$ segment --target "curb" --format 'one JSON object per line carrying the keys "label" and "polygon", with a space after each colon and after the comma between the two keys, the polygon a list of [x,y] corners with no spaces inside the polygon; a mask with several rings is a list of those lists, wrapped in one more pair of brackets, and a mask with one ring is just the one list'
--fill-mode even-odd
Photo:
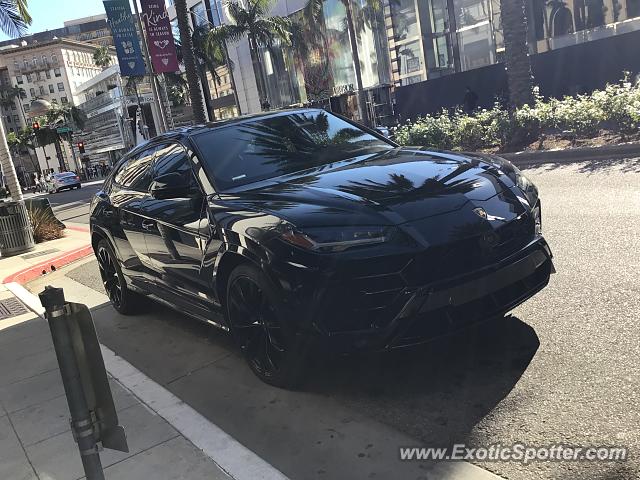
{"label": "curb", "polygon": [[1,282],[5,284],[13,282],[20,284],[24,284],[42,275],[56,270],[77,260],[93,253],[93,249],[91,245],[87,245],[70,251],[63,254],[27,268],[8,276]]}
{"label": "curb", "polygon": [[504,153],[498,155],[518,165],[532,165],[550,163],[567,163],[598,160],[631,158],[636,156],[640,157],[640,143],[625,143],[625,144],[596,147],[584,147],[561,150],[531,151],[525,151],[513,153]]}

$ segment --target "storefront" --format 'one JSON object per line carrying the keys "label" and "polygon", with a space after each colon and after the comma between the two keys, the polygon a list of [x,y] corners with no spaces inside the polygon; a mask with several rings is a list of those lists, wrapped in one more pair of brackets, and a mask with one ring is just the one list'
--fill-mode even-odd
{"label": "storefront", "polygon": [[[270,108],[279,108],[295,105],[306,105],[319,106],[356,120],[360,120],[357,98],[357,79],[353,53],[350,47],[346,7],[342,0],[325,0],[322,22],[311,22],[300,11],[290,15],[291,20],[298,25],[302,36],[293,48],[279,45],[274,48],[261,50],[261,57]],[[388,125],[393,114],[391,99],[391,80],[383,11],[366,11],[367,4],[352,1],[351,6],[356,34],[362,84],[366,93],[368,113],[374,125]]]}

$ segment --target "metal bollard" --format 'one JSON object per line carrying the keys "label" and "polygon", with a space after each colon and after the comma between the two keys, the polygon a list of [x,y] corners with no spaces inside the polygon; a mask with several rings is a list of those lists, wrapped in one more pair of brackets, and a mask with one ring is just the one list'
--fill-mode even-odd
{"label": "metal bollard", "polygon": [[70,422],[74,438],[77,442],[87,480],[104,480],[104,475],[100,459],[98,443],[102,442],[103,447],[128,452],[124,429],[119,425],[99,345],[89,310],[85,305],[65,302],[63,289],[47,286],[39,296],[46,313],[71,416]]}

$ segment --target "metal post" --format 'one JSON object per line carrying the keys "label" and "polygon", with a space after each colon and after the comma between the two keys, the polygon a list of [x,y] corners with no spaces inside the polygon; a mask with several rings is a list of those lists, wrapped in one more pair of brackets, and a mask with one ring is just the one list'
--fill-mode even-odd
{"label": "metal post", "polygon": [[167,131],[167,124],[163,107],[161,103],[156,82],[156,78],[153,70],[153,66],[149,52],[146,37],[146,33],[141,18],[138,5],[138,0],[133,0],[135,15],[142,40],[143,52],[149,69],[152,89],[153,96],[159,110],[160,118],[159,133],[163,133]]}
{"label": "metal post", "polygon": [[39,296],[46,313],[65,391],[71,417],[71,428],[79,449],[83,466],[87,480],[104,480],[104,475],[97,447],[92,416],[89,410],[82,385],[80,373],[76,360],[67,319],[68,315],[63,289],[47,286]]}

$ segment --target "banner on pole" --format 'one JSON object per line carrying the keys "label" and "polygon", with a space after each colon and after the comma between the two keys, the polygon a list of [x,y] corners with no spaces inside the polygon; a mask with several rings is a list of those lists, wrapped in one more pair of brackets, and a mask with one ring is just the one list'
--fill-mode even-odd
{"label": "banner on pole", "polygon": [[121,76],[142,76],[146,74],[145,67],[138,35],[131,12],[129,0],[104,0],[103,2],[107,17],[107,21],[111,30],[117,54]]}
{"label": "banner on pole", "polygon": [[172,29],[168,13],[166,9],[164,0],[141,0],[142,12],[141,17],[147,33],[147,42],[150,56],[154,71],[158,73],[162,73],[175,72],[179,70],[177,54]]}

